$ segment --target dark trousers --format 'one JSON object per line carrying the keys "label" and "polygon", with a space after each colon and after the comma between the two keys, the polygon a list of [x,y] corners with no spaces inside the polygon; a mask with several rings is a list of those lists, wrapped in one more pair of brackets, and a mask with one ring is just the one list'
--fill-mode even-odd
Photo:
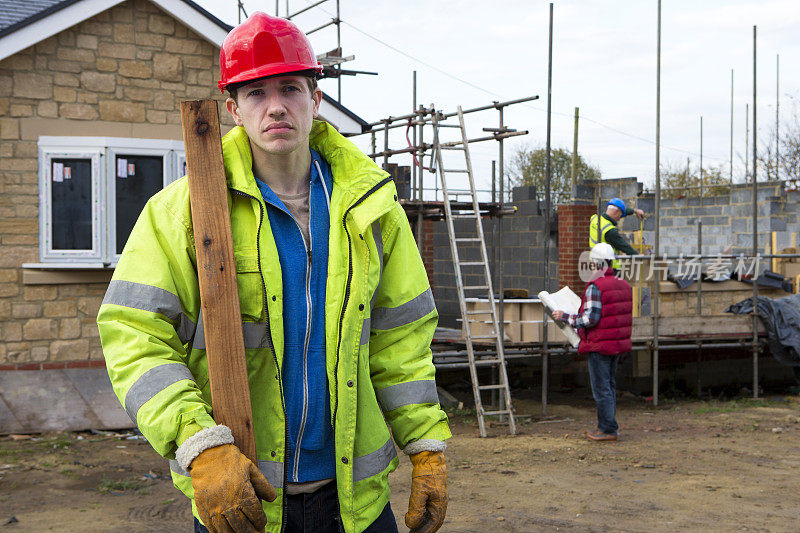
{"label": "dark trousers", "polygon": [[[335,482],[332,482],[312,493],[285,496],[286,513],[284,533],[344,533]],[[366,529],[364,533],[398,533],[394,515],[388,502],[379,517]],[[195,518],[194,523],[194,533],[208,533],[207,529]]]}
{"label": "dark trousers", "polygon": [[591,387],[597,410],[598,428],[606,434],[617,435],[618,425],[615,419],[616,405],[616,386],[615,379],[619,355],[610,356],[595,352],[587,353]]}

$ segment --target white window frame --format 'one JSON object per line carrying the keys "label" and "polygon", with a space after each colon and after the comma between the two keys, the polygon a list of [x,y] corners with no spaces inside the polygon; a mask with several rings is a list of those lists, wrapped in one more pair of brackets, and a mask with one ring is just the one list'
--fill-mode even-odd
{"label": "white window frame", "polygon": [[[40,267],[59,268],[113,268],[119,259],[116,249],[116,155],[150,155],[163,157],[163,188],[183,175],[178,171],[180,162],[185,159],[183,141],[160,139],[135,139],[108,137],[83,137],[41,136],[39,140],[40,254]],[[92,159],[92,250],[53,250],[51,232],[52,216],[51,173],[53,158]]]}
{"label": "white window frame", "polygon": [[[90,149],[72,148],[65,146],[53,146],[46,151],[40,151],[39,163],[40,231],[40,260],[46,258],[50,261],[72,263],[88,263],[101,261],[104,253],[104,244],[101,238],[101,207],[103,195],[102,190],[101,170],[103,154],[101,149]],[[52,159],[91,159],[91,180],[92,248],[88,250],[58,250],[53,248],[52,242],[52,166]]]}
{"label": "white window frame", "polygon": [[174,157],[174,181],[186,175],[184,168],[186,163],[185,151],[182,149],[173,151]]}
{"label": "white window frame", "polygon": [[119,146],[108,146],[107,151],[107,163],[106,167],[107,185],[107,193],[106,204],[108,213],[107,234],[108,255],[115,265],[122,254],[116,253],[117,247],[117,233],[116,229],[117,213],[116,188],[116,165],[117,157],[121,155],[142,156],[158,156],[162,158],[162,189],[171,182],[171,177],[173,165],[173,157],[170,149],[134,148]]}

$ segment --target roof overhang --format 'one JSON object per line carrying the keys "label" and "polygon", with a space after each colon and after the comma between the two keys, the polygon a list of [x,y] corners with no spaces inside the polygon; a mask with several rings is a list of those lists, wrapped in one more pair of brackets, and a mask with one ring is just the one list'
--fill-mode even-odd
{"label": "roof overhang", "polygon": [[123,2],[125,0],[83,0],[68,5],[30,23],[0,38],[0,60],[4,59],[59,33],[68,28]]}
{"label": "roof overhang", "polygon": [[[78,0],[73,2],[65,2],[62,7],[50,11],[0,38],[0,61],[63,31],[115,6],[126,0]],[[215,46],[220,47],[224,39],[232,28],[191,0],[149,0],[194,31],[203,38]],[[323,98],[319,110],[321,117],[333,125],[344,135],[362,134],[366,122],[323,92]]]}
{"label": "roof overhang", "polygon": [[[0,61],[18,52],[36,44],[113,7],[124,2],[126,0],[80,0],[72,3],[65,3],[61,9],[56,9],[44,16],[35,20],[0,38]],[[216,46],[220,46],[231,27],[218,19],[194,3],[181,0],[149,0],[195,31],[202,37]]]}
{"label": "roof overhang", "polygon": [[323,96],[319,110],[320,117],[333,125],[341,133],[346,136],[364,133],[367,122],[362,119],[343,106],[335,100],[323,92]]}

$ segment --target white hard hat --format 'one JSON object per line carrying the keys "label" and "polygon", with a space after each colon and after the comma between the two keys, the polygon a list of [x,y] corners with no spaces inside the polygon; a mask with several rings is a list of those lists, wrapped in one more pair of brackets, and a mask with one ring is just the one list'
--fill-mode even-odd
{"label": "white hard hat", "polygon": [[607,243],[603,242],[597,244],[591,249],[590,256],[590,260],[597,262],[605,260],[614,260],[615,256],[613,247]]}

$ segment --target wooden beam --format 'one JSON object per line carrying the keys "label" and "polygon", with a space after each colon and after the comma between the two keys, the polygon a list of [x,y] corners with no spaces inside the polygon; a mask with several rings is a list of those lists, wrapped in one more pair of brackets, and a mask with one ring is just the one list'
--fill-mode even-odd
{"label": "wooden beam", "polygon": [[257,464],[250,398],[233,249],[217,104],[214,100],[182,101],[181,111],[198,273],[214,421],[229,427],[232,431],[235,443],[244,454]]}
{"label": "wooden beam", "polygon": [[[727,314],[723,315],[665,317],[659,317],[659,338],[678,340],[748,338],[752,337],[752,315],[739,315]],[[634,317],[632,339],[636,342],[651,340],[653,335],[652,317]],[[764,325],[759,322],[759,334],[765,333]]]}

